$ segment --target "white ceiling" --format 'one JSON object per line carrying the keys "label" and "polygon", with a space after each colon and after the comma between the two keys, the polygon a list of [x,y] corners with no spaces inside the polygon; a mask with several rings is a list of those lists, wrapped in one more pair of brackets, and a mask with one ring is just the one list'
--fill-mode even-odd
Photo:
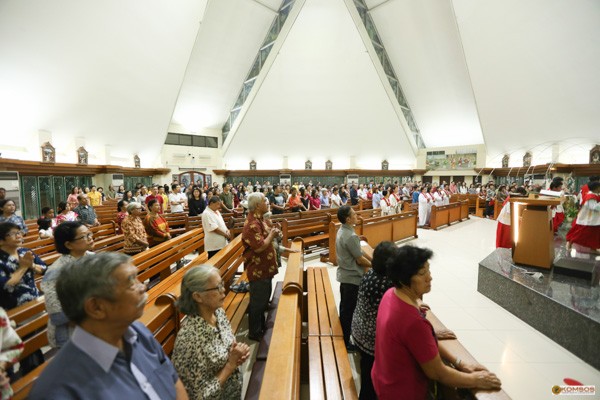
{"label": "white ceiling", "polygon": [[[143,166],[154,166],[170,125],[184,126],[186,132],[216,131],[222,127],[282,0],[180,0],[177,5],[157,0],[123,2],[119,1],[61,0],[46,2],[27,0],[1,0],[0,13],[0,147],[30,149],[38,157],[37,130],[48,130],[58,153],[83,142],[90,153],[90,162],[128,164],[132,154],[139,152]],[[430,147],[486,143],[489,165],[499,164],[503,153],[511,153],[511,164],[519,165],[523,152],[534,149],[534,163],[544,163],[569,152],[568,162],[585,162],[591,144],[600,142],[600,74],[600,2],[596,0],[420,0],[366,0],[426,144]],[[228,167],[245,168],[250,157],[266,165],[281,163],[282,157],[287,155],[291,169],[309,158],[320,163],[331,157],[337,169],[355,161],[358,167],[377,167],[383,158],[389,158],[391,168],[414,164],[414,155],[381,79],[349,11],[352,0],[296,0],[301,9],[270,69],[261,74],[263,80],[224,157]],[[111,160],[102,159],[106,144],[110,145]]]}
{"label": "white ceiling", "polygon": [[[0,5],[0,132],[4,145],[10,137],[10,144],[15,147],[33,147],[34,154],[38,155],[37,130],[51,131],[53,143],[59,155],[77,139],[84,143],[90,154],[90,163],[111,163],[104,159],[105,145],[110,145],[112,155],[130,160],[128,164],[133,164],[133,153],[139,153],[143,166],[151,166],[160,153],[185,70],[207,1],[179,0],[176,8],[172,3],[159,0],[132,1],[110,0],[99,1],[73,0],[39,1],[29,0],[1,0]],[[64,157],[73,163],[75,152]]]}
{"label": "white ceiling", "polygon": [[502,1],[482,0],[454,0],[453,2],[487,147],[489,164],[499,164],[503,153],[514,153],[510,162],[520,166],[522,154],[527,150],[534,149],[534,163],[550,162],[548,159],[535,159],[536,152],[552,147],[552,143],[560,143],[558,153],[569,151],[572,157],[564,161],[581,163],[586,162],[591,145],[600,141],[600,2],[593,0],[506,0]]}

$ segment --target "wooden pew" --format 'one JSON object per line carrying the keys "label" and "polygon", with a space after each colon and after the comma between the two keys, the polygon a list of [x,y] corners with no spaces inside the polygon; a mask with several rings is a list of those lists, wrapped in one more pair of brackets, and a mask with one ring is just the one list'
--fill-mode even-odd
{"label": "wooden pew", "polygon": [[[465,217],[465,210],[467,210],[466,215],[468,212],[468,202],[465,200],[459,202],[441,206],[432,206],[430,221],[430,228],[436,230],[441,226],[450,225],[456,222],[461,222]],[[467,214],[466,218],[468,218]]]}
{"label": "wooden pew", "polygon": [[373,207],[372,202],[371,200],[367,200],[359,199],[359,203],[358,205],[360,210],[372,209]]}
{"label": "wooden pew", "polygon": [[299,399],[300,395],[302,319],[303,281],[303,266],[302,243],[301,239],[295,239],[291,246],[300,252],[290,254],[284,279],[282,293],[279,299],[276,317],[266,360],[257,360],[256,363],[264,363],[264,368],[253,368],[253,374],[262,372],[262,376],[258,377],[253,376],[252,380],[261,382],[259,399]]}
{"label": "wooden pew", "polygon": [[138,280],[143,281],[159,274],[161,280],[167,278],[171,273],[170,265],[181,259],[186,255],[191,253],[201,246],[204,236],[202,229],[195,229],[160,244],[146,251],[144,251],[133,256],[133,263],[138,267]]}
{"label": "wooden pew", "polygon": [[307,272],[308,340],[309,380],[310,398],[317,399],[331,398],[336,399],[357,399],[358,397],[345,345],[340,321],[337,312],[333,292],[326,267],[308,267]]}
{"label": "wooden pew", "polygon": [[477,217],[484,218],[485,206],[485,199],[482,198],[478,195],[477,194],[475,209],[475,214]]}
{"label": "wooden pew", "polygon": [[[249,303],[249,293],[236,293],[230,290],[231,283],[234,283],[235,275],[243,261],[243,246],[241,240],[241,236],[238,236],[211,258],[207,263],[215,266],[219,271],[225,285],[227,295],[226,295],[223,306],[232,326],[234,333],[238,330]],[[180,295],[180,286],[176,281],[172,280],[170,285],[156,297],[156,303],[166,302],[175,304]],[[239,282],[247,280],[245,272],[235,281]],[[196,266],[200,263],[195,259],[191,264]]]}
{"label": "wooden pew", "polygon": [[[355,227],[355,231],[357,235],[365,237],[370,245],[374,247],[382,241],[390,241],[395,242],[409,238],[417,238],[417,225],[418,217],[417,212],[412,211],[391,215],[372,218],[360,218]],[[329,226],[329,234],[328,238],[329,248],[329,256],[328,261],[337,266],[336,246],[335,245],[337,234],[341,224],[332,222]]]}
{"label": "wooden pew", "polygon": [[187,213],[164,213],[163,216],[167,222],[169,226],[169,231],[172,237],[180,235],[187,231],[188,217]]}
{"label": "wooden pew", "polygon": [[[458,339],[452,340],[442,340],[438,341],[439,348],[445,348],[465,362],[474,363],[478,363],[475,359],[459,341]],[[510,396],[505,391],[501,389],[497,391],[474,389],[469,389],[474,398],[478,400],[509,400]],[[428,311],[426,317],[431,323],[433,327],[436,331],[446,329],[443,323],[434,315],[432,311]],[[457,389],[447,387],[443,387],[443,391],[449,394],[448,398],[454,398],[461,399],[465,397],[457,394]]]}
{"label": "wooden pew", "polygon": [[[47,330],[48,315],[45,308],[44,297],[42,296],[32,301],[12,309],[7,312],[9,319],[15,321],[17,334],[23,339],[24,345],[24,351],[19,359],[21,359],[48,345]],[[15,382],[10,382],[14,392],[13,399],[26,399],[30,389],[44,367],[46,362]]]}
{"label": "wooden pew", "polygon": [[301,218],[297,220],[289,220],[285,219],[281,222],[283,238],[282,239],[282,243],[284,246],[288,246],[292,239],[300,236],[304,241],[305,246],[304,250],[306,251],[308,247],[328,242],[329,232],[329,224],[331,221],[331,215],[327,214],[324,214],[320,216],[308,218]]}

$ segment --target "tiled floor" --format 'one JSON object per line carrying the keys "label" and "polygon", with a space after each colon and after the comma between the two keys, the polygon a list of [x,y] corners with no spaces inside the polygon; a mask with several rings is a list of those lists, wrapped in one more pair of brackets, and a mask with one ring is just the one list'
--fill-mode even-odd
{"label": "tiled floor", "polygon": [[[597,395],[581,397],[586,399],[600,398],[600,372],[476,291],[477,284],[478,262],[494,250],[496,222],[473,217],[469,220],[438,231],[418,229],[419,238],[408,242],[415,245],[432,248],[435,257],[430,261],[433,280],[433,289],[424,299],[443,323],[450,329],[454,330],[461,342],[477,360],[499,376],[503,383],[504,390],[515,400],[532,400],[556,398],[551,392],[552,386],[564,384],[563,378],[571,378],[588,385],[596,385]],[[328,265],[335,295],[339,296],[339,285],[335,279],[335,267]],[[305,265],[323,265],[318,259],[307,257]],[[358,359],[352,359],[352,364],[358,369]],[[282,280],[282,270],[276,280]],[[354,374],[358,384],[358,374]]]}

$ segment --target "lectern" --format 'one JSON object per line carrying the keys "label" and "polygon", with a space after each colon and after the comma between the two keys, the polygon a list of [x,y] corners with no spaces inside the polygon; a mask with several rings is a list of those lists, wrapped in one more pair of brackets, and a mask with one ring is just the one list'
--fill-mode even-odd
{"label": "lectern", "polygon": [[512,255],[514,263],[550,269],[554,258],[554,252],[552,218],[551,206],[555,206],[560,204],[560,199],[549,197],[540,196],[536,198],[531,197],[527,198],[510,198],[511,208],[511,225]]}

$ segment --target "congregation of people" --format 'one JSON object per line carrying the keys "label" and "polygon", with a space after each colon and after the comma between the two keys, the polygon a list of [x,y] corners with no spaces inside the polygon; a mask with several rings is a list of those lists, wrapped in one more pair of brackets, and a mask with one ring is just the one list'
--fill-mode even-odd
{"label": "congregation of people", "polygon": [[[418,206],[419,226],[427,226],[431,206],[448,204],[451,194],[477,194],[486,204],[485,216],[493,217],[494,201],[503,205],[498,218],[497,247],[507,247],[507,225],[510,229],[509,196],[523,196],[540,188],[511,185],[476,185],[414,182],[349,185],[296,184],[224,184],[182,186],[175,181],[170,185],[153,185],[149,190],[142,184],[133,192],[122,187],[73,189],[66,200],[59,203],[56,211],[45,205],[38,221],[40,238],[52,238],[60,257],[47,267],[40,257],[23,245],[28,230],[24,220],[16,214],[16,202],[0,197],[0,322],[6,320],[6,312],[43,295],[48,316],[48,340],[51,347],[59,350],[29,393],[32,399],[97,398],[171,399],[200,398],[239,399],[243,390],[240,366],[249,358],[249,346],[237,341],[223,309],[225,287],[218,270],[208,265],[192,267],[183,276],[178,307],[186,317],[176,339],[171,361],[149,330],[138,322],[147,300],[146,285],[139,281],[131,257],[171,238],[165,213],[187,213],[191,216],[201,216],[209,260],[233,238],[222,214],[236,211],[247,217],[242,233],[244,266],[249,282],[249,340],[260,341],[266,331],[265,318],[282,251],[292,251],[280,245],[281,227],[269,220],[272,214],[333,208],[341,225],[336,238],[338,265],[336,276],[340,286],[339,314],[347,351],[360,353],[361,399],[397,399],[400,392],[405,399],[422,399],[431,397],[439,383],[453,387],[497,389],[501,381],[482,365],[467,363],[439,346],[439,341],[456,337],[452,331],[435,331],[426,318],[428,307],[421,298],[433,289],[429,264],[433,251],[408,245],[401,247],[387,241],[376,246],[371,263],[365,257],[354,229],[358,217],[351,206],[366,200],[387,215],[401,212],[404,201]],[[566,237],[569,245],[577,244],[600,250],[600,184],[595,176],[581,191],[579,213]],[[94,237],[91,228],[100,224],[94,209],[111,198],[116,205],[115,223],[124,237],[124,253],[93,253]],[[24,346],[8,322],[0,325],[4,337],[0,350],[0,391],[3,398],[11,398],[10,380]],[[23,376],[45,362],[40,350],[19,360],[19,374]],[[557,230],[564,219],[564,210],[556,206],[552,216]],[[551,182],[548,189],[563,193],[563,182],[559,177]],[[38,290],[35,276],[43,276]]]}

